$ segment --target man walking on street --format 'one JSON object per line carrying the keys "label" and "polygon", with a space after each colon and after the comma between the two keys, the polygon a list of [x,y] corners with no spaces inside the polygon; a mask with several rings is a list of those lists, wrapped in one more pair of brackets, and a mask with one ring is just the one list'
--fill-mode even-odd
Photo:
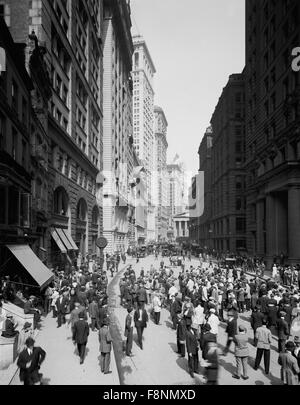
{"label": "man walking on street", "polygon": [[126,338],[126,355],[128,356],[132,356],[132,352],[133,338],[133,308],[131,307],[130,306],[127,310],[128,313],[126,318],[125,325],[125,330],[124,334]]}
{"label": "man walking on street", "polygon": [[[235,348],[235,353],[237,369],[236,375],[235,373],[232,378],[239,379],[242,377],[245,380],[249,379],[247,371],[249,351],[248,342],[248,338],[246,334],[246,328],[240,324],[239,329],[239,334],[238,334],[234,336]],[[242,373],[243,370],[243,375]]]}
{"label": "man walking on street", "polygon": [[184,320],[181,314],[178,315],[177,330],[177,352],[181,357],[185,357],[185,350],[186,330],[186,325]]}
{"label": "man walking on street", "polygon": [[149,319],[146,310],[140,307],[135,311],[134,316],[134,321],[136,329],[137,329],[138,341],[140,347],[143,351],[143,343],[142,341],[143,337],[143,332],[145,327],[146,329],[148,320]]}
{"label": "man walking on street", "polygon": [[191,325],[187,326],[186,337],[186,348],[188,355],[188,360],[189,372],[192,378],[194,378],[194,373],[198,374],[199,372],[199,368],[198,347],[198,343],[197,338],[193,331],[191,329]]}
{"label": "man walking on street", "polygon": [[76,343],[77,345],[78,352],[80,359],[80,364],[83,364],[84,360],[86,346],[88,338],[89,332],[89,327],[88,323],[84,319],[84,314],[82,311],[79,315],[79,320],[74,324],[73,331],[73,335],[72,339],[75,345]]}
{"label": "man walking on street", "polygon": [[100,350],[101,354],[100,361],[101,370],[104,374],[108,374],[112,372],[110,370],[109,372],[110,361],[110,357],[112,346],[112,339],[109,328],[109,322],[107,318],[103,320],[103,325],[100,329],[99,334]]}
{"label": "man walking on street", "polygon": [[285,312],[280,312],[280,319],[278,319],[276,323],[276,327],[278,332],[278,352],[280,353],[285,351],[285,345],[287,340],[289,336],[289,331],[288,324],[285,320]]}
{"label": "man walking on street", "polygon": [[25,341],[26,347],[20,354],[18,359],[17,364],[20,369],[20,380],[26,385],[41,385],[41,376],[42,376],[39,372],[40,367],[46,356],[46,352],[42,348],[38,347],[34,347],[35,340],[30,337]]}
{"label": "man walking on street", "polygon": [[251,315],[251,321],[250,319],[251,326],[253,330],[254,336],[254,344],[255,348],[257,346],[257,342],[256,333],[257,328],[262,326],[263,319],[265,318],[264,314],[260,311],[260,307],[256,305]]}
{"label": "man walking on street", "polygon": [[234,338],[237,334],[237,320],[234,316],[233,313],[229,312],[228,315],[228,321],[226,330],[227,336],[228,334],[226,346],[224,350],[223,355],[226,356],[229,351],[231,344],[234,340]]}
{"label": "man walking on street", "polygon": [[97,302],[95,298],[94,297],[92,301],[89,305],[88,312],[89,310],[89,315],[91,319],[91,328],[93,332],[95,330],[95,328],[100,329],[99,322],[99,308]]}
{"label": "man walking on street", "polygon": [[264,366],[266,375],[270,374],[269,373],[270,363],[270,345],[272,342],[272,336],[271,332],[267,327],[267,321],[265,318],[262,323],[262,326],[257,328],[256,332],[257,346],[257,350],[254,369],[257,370],[260,364],[262,357],[263,355],[264,357]]}

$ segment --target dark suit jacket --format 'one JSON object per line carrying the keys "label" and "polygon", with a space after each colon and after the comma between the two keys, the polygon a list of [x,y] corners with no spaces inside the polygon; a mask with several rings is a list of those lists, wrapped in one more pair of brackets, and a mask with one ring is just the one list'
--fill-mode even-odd
{"label": "dark suit jacket", "polygon": [[36,312],[32,306],[31,302],[29,301],[27,301],[24,305],[24,314],[35,314]]}
{"label": "dark suit jacket", "polygon": [[180,341],[185,341],[186,337],[186,331],[187,333],[185,321],[183,319],[179,321],[177,325],[177,339]]}
{"label": "dark suit jacket", "polygon": [[147,298],[146,289],[142,287],[143,288],[139,288],[136,293],[138,303],[139,302],[145,302],[147,305]]}
{"label": "dark suit jacket", "polygon": [[73,340],[78,344],[82,344],[87,343],[89,332],[89,327],[87,322],[83,320],[76,321],[73,327]]}
{"label": "dark suit jacket", "polygon": [[134,314],[134,322],[136,327],[147,327],[148,317],[148,315],[145,309],[143,309],[142,312],[142,319],[141,321],[137,320],[139,319],[139,310],[136,310]]}
{"label": "dark suit jacket", "polygon": [[211,333],[212,332],[206,332],[208,333],[204,333],[201,338],[200,345],[202,352],[203,359],[207,359],[208,343],[211,342],[217,342],[216,339],[216,335]]}
{"label": "dark suit jacket", "polygon": [[59,297],[56,302],[56,304],[57,312],[62,314],[66,314],[67,311],[68,301],[66,297],[63,297],[61,304],[60,301],[60,297]]}
{"label": "dark suit jacket", "polygon": [[98,317],[100,326],[101,328],[104,320],[107,316],[107,309],[102,307],[100,307],[99,310],[99,319]]}
{"label": "dark suit jacket", "polygon": [[237,319],[233,318],[234,319],[230,321],[229,320],[226,328],[226,332],[228,335],[228,337],[232,337],[233,338],[236,334],[237,336]]}
{"label": "dark suit jacket", "polygon": [[255,312],[254,311],[251,315],[251,326],[255,331],[258,327],[262,326],[262,322],[265,317],[263,313],[259,311]]}
{"label": "dark suit jacket", "polygon": [[277,320],[276,325],[278,333],[278,338],[281,339],[287,339],[289,335],[289,330],[288,325],[286,321],[280,318],[280,319]]}
{"label": "dark suit jacket", "polygon": [[[23,350],[20,354],[18,359],[17,364],[20,369],[20,380],[23,381],[27,378],[32,374],[38,371],[42,362],[44,361],[46,354],[46,353],[42,348],[38,347],[33,347],[33,352],[30,356],[28,353],[27,348]],[[29,368],[26,368],[26,364],[31,361],[31,364]]]}
{"label": "dark suit jacket", "polygon": [[198,348],[197,339],[194,333],[188,330],[187,329],[186,336],[186,346],[187,352],[193,354],[197,354]]}

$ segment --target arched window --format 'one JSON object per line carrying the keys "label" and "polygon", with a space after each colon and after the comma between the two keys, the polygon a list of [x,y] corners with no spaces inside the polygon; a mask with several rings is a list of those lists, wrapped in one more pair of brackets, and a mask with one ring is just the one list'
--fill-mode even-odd
{"label": "arched window", "polygon": [[99,217],[99,211],[97,206],[96,205],[93,209],[92,214],[92,225],[96,226],[98,225]]}
{"label": "arched window", "polygon": [[55,214],[67,216],[68,212],[69,200],[67,193],[63,187],[58,187],[54,192],[54,212]]}
{"label": "arched window", "polygon": [[87,205],[84,199],[80,199],[78,202],[77,207],[77,219],[78,219],[82,221],[86,221],[87,219]]}

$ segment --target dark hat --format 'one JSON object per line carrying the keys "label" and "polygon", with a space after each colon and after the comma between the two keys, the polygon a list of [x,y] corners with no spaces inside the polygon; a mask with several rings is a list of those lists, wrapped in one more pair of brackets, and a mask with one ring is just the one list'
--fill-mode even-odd
{"label": "dark hat", "polygon": [[84,313],[82,312],[80,312],[78,316],[79,316],[80,319],[83,319],[84,317]]}
{"label": "dark hat", "polygon": [[31,327],[33,325],[31,323],[27,322],[26,321],[23,327],[23,329],[27,329]]}
{"label": "dark hat", "polygon": [[27,347],[29,347],[33,346],[35,342],[33,338],[30,337],[26,339],[25,343]]}
{"label": "dark hat", "polygon": [[288,341],[286,344],[286,349],[289,350],[293,350],[295,346],[293,342],[292,341]]}
{"label": "dark hat", "polygon": [[279,313],[280,317],[285,317],[286,313],[287,312],[281,311],[280,310],[280,315]]}
{"label": "dark hat", "polygon": [[207,323],[208,324],[205,324],[203,328],[204,332],[207,332],[211,330],[211,325]]}
{"label": "dark hat", "polygon": [[242,332],[246,332],[247,331],[246,327],[245,327],[242,325],[239,326],[239,331]]}

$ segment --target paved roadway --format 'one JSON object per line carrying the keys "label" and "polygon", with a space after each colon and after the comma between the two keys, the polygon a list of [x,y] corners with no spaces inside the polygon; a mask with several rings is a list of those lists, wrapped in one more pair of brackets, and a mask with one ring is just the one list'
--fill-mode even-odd
{"label": "paved roadway", "polygon": [[[193,380],[188,373],[188,363],[187,358],[180,358],[176,353],[176,332],[171,328],[172,324],[167,310],[163,309],[161,315],[161,325],[156,325],[151,319],[144,333],[144,350],[140,349],[136,342],[137,337],[135,328],[134,331],[133,357],[129,358],[122,352],[122,343],[125,339],[123,334],[127,311],[120,304],[118,283],[121,276],[121,272],[110,286],[111,306],[113,322],[112,327],[116,360],[118,365],[121,384],[172,385],[202,385],[204,381],[203,376],[205,370],[200,369],[200,375],[196,375]],[[234,345],[232,345],[231,350],[226,357],[220,356],[220,364],[219,385],[281,385],[280,374],[280,368],[277,362],[278,358],[277,347],[277,338],[273,337],[273,343],[271,349],[271,358],[270,375],[265,375],[263,368],[263,359],[260,367],[256,372],[253,368],[255,359],[256,349],[252,344],[253,333],[249,323],[250,312],[240,314],[238,323],[246,326],[248,335],[250,339],[249,348],[250,348],[248,381],[232,379],[232,375],[235,371]],[[158,267],[160,260],[155,260],[153,255],[146,258],[140,259],[140,263],[132,262],[138,276],[142,267],[147,271],[152,263]],[[222,323],[220,329],[218,339],[219,347],[222,352],[226,344],[227,336],[225,332],[226,324]],[[193,258],[191,263],[186,261],[187,267],[191,264],[198,265],[199,261]],[[174,268],[176,277],[179,272],[179,268]],[[168,264],[168,258],[164,262]]]}
{"label": "paved roadway", "polygon": [[[144,351],[136,344],[137,336],[134,328],[133,358],[126,357],[122,349],[122,344],[125,339],[123,334],[127,310],[120,306],[119,289],[119,280],[123,272],[121,271],[109,284],[109,304],[111,320],[111,330],[114,341],[114,354],[112,351],[111,374],[104,375],[100,372],[98,335],[95,331],[90,333],[84,365],[79,365],[79,358],[75,354],[75,348],[72,343],[70,329],[65,326],[57,329],[56,321],[51,314],[43,320],[41,329],[36,340],[36,345],[40,345],[47,352],[47,356],[41,368],[43,375],[43,383],[50,385],[116,385],[120,384],[131,385],[200,385],[204,383],[202,368],[193,380],[188,373],[187,358],[180,358],[176,353],[176,331],[173,330],[168,311],[163,309],[161,315],[161,325],[155,325],[151,319],[144,333]],[[277,385],[281,384],[277,349],[277,341],[275,337],[272,344],[270,375],[266,376],[263,371],[263,363],[258,371],[253,370],[256,349],[250,343],[249,372],[249,380],[234,380],[231,375],[235,372],[235,359],[232,351],[225,357],[220,357],[220,366],[219,385]],[[138,276],[142,267],[147,271],[152,263],[158,267],[160,260],[155,260],[153,255],[139,260],[141,261],[136,265],[135,260],[129,259],[126,264],[132,263]],[[248,321],[250,313],[245,313],[239,317],[239,323],[246,326],[252,343],[252,331]],[[221,325],[218,339],[219,347],[222,351],[226,343],[225,323]],[[18,372],[11,382],[11,385],[21,385]],[[197,265],[199,261],[193,258],[191,264]],[[179,268],[174,268],[176,277],[179,272]],[[166,265],[169,259],[165,259]],[[188,267],[191,262],[187,262]]]}

